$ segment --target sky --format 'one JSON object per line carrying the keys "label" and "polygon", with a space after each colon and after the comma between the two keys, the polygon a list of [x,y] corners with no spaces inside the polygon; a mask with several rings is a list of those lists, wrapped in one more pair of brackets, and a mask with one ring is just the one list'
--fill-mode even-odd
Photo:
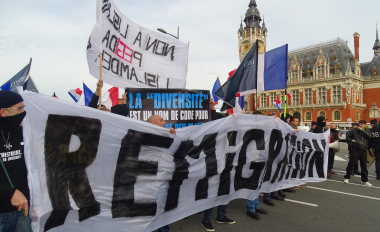
{"label": "sky", "polygon": [[[81,88],[83,82],[95,91],[97,80],[89,74],[86,53],[86,48],[89,36],[96,22],[96,0],[14,0],[10,1],[0,0],[0,18],[0,86],[25,66],[33,58],[30,74],[41,94],[53,95],[54,91],[59,98],[73,101],[67,93],[70,89]],[[113,0],[119,9],[131,20],[149,29],[164,28],[168,33],[176,34],[178,25],[180,29],[180,41],[190,42],[187,81],[186,88],[211,90],[218,75],[222,83],[226,81],[230,71],[236,69],[239,64],[237,32],[240,26],[240,16],[245,14],[250,0]],[[372,49],[376,36],[376,22],[380,20],[380,1],[376,0],[321,0],[317,1],[287,0],[256,0],[262,18],[265,14],[265,23],[268,30],[267,51],[288,43],[290,50],[305,46],[316,44],[339,37],[347,41],[352,51],[354,51],[353,33],[360,33],[360,62],[372,61],[373,55]],[[105,89],[112,87],[106,84]]]}

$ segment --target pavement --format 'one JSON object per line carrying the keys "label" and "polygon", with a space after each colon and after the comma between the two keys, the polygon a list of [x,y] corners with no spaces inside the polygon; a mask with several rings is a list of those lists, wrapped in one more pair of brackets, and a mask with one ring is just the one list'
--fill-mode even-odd
{"label": "pavement", "polygon": [[[308,184],[308,187],[299,189],[296,193],[286,193],[287,197],[286,201],[279,201],[273,200],[276,206],[268,206],[262,202],[262,197],[260,197],[260,206],[270,212],[266,215],[260,215],[261,220],[256,220],[252,219],[246,215],[246,200],[238,199],[229,203],[227,211],[227,216],[237,222],[232,225],[220,224],[216,223],[216,208],[214,208],[212,223],[217,232],[236,231],[236,232],[251,231],[302,231],[313,232],[330,231],[364,231],[369,232],[373,231],[380,232],[380,180],[375,180],[375,165],[373,164],[369,169],[369,182],[373,184],[372,188],[361,185],[361,177],[356,175],[350,179],[350,184],[343,183],[345,170],[348,162],[348,152],[346,143],[341,143],[341,150],[335,157],[334,170],[338,173],[325,182]],[[203,214],[195,214],[187,218],[176,222],[170,225],[171,231],[190,232],[205,231],[201,225],[203,217]]]}

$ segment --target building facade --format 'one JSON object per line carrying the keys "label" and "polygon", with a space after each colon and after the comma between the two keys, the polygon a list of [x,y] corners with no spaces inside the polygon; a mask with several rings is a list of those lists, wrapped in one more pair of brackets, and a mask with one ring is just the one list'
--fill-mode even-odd
{"label": "building facade", "polygon": [[[288,77],[287,92],[293,96],[288,101],[287,112],[300,118],[301,124],[308,126],[320,116],[325,116],[330,122],[334,122],[341,128],[350,127],[350,122],[356,122],[362,119],[368,121],[375,118],[380,119],[380,99],[378,94],[380,90],[380,44],[377,29],[374,47],[374,57],[371,62],[359,63],[359,46],[360,34],[354,33],[354,54],[350,49],[347,42],[340,38],[315,45],[291,51],[288,55]],[[249,9],[244,20],[246,27],[242,29],[242,24],[239,30],[239,57],[241,61],[244,54],[240,48],[245,48],[246,34],[254,38],[259,34],[265,53],[266,47],[267,30],[264,23],[262,27],[256,24],[261,20],[260,15],[252,13],[255,19],[250,25],[247,15],[252,8],[256,12],[257,6],[255,1],[250,1]],[[258,110],[266,114],[275,113],[278,117],[281,113],[273,103],[277,99],[284,103],[285,90],[258,92],[257,101]],[[250,95],[245,97],[245,110],[250,113],[256,110],[256,96]],[[256,40],[252,39],[251,44]],[[255,29],[250,26],[255,26]]]}

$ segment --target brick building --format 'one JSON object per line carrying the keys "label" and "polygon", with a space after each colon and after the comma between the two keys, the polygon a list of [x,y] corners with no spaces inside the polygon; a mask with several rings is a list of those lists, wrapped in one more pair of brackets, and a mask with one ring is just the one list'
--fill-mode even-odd
{"label": "brick building", "polygon": [[[380,44],[377,29],[374,47],[374,57],[371,62],[359,63],[359,44],[360,34],[354,33],[354,54],[350,49],[346,41],[340,38],[315,45],[291,51],[288,56],[288,85],[287,92],[293,96],[288,102],[287,112],[300,118],[301,124],[308,126],[320,116],[325,116],[330,122],[334,122],[341,128],[350,127],[350,121],[354,122],[361,119],[370,120],[374,118],[380,119],[380,100],[379,96],[380,88]],[[246,27],[239,26],[239,57],[241,61],[245,54],[247,40],[252,44],[258,38],[263,47],[262,52],[266,52],[266,39],[268,31],[264,24],[260,26],[261,19],[257,9],[256,1],[251,0],[244,20]],[[258,93],[258,109],[266,114],[274,112],[279,116],[281,112],[272,104],[277,98],[283,103],[285,90],[277,90]],[[255,95],[245,97],[245,107],[247,112],[255,111]],[[250,15],[254,19],[252,23],[248,24]]]}

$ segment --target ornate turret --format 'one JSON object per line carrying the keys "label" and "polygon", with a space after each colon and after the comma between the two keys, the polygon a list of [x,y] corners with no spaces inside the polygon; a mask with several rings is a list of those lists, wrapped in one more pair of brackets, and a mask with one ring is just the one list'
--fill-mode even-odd
{"label": "ornate turret", "polygon": [[259,10],[257,9],[257,5],[255,0],[251,0],[248,6],[249,7],[247,11],[246,12],[244,21],[246,25],[246,27],[253,28],[259,27],[260,29],[260,25],[261,19]]}
{"label": "ornate turret", "polygon": [[238,34],[241,36],[243,36],[244,30],[242,22],[242,15],[241,17],[241,23],[240,27],[238,31]]}
{"label": "ornate turret", "polygon": [[263,14],[263,19],[262,30],[263,32],[267,32],[268,31],[265,25],[264,19],[264,15]]}
{"label": "ornate turret", "polygon": [[376,25],[376,40],[373,48],[375,56],[379,56],[380,54],[380,43],[378,33],[377,23]]}

